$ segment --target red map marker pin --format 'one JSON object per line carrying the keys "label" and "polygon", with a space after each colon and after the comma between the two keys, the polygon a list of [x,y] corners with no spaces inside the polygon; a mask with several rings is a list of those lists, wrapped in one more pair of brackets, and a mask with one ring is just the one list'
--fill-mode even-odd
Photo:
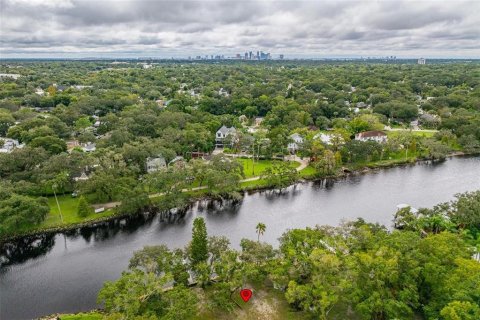
{"label": "red map marker pin", "polygon": [[252,291],[249,289],[243,289],[240,291],[240,295],[244,302],[248,302],[250,299],[252,295]]}

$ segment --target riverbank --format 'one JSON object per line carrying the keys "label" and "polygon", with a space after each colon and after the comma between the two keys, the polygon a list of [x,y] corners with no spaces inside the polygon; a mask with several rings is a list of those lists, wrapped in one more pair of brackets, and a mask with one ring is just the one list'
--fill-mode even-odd
{"label": "riverbank", "polygon": [[[298,167],[299,171],[299,179],[294,183],[309,181],[315,181],[327,179],[341,179],[351,175],[366,174],[378,170],[385,169],[407,165],[414,165],[419,162],[430,161],[429,159],[410,157],[409,158],[385,160],[369,163],[345,165],[334,174],[326,175],[319,174],[313,167],[302,165]],[[114,208],[110,208],[103,216],[90,219],[86,221],[78,222],[50,227],[39,227],[0,238],[0,245],[6,242],[13,241],[23,237],[62,232],[103,223],[139,214],[137,213],[119,214]],[[271,189],[271,185],[264,179],[259,176],[246,179],[239,185],[238,192],[251,192],[262,191]],[[189,195],[189,205],[201,200],[210,200],[214,199],[209,193],[207,188],[193,188],[187,191]],[[448,157],[467,156],[472,155],[461,152],[455,152],[448,155]],[[162,195],[151,195],[151,197],[158,199]],[[156,208],[152,206],[149,210],[153,212]],[[102,206],[101,204],[96,206]]]}
{"label": "riverbank", "polygon": [[[246,192],[241,202],[236,205],[218,201],[198,201],[182,215],[143,214],[66,232],[24,238],[5,244],[0,282],[1,288],[11,288],[2,295],[2,319],[29,319],[60,312],[71,314],[96,308],[97,294],[106,281],[117,279],[128,266],[132,253],[148,246],[163,244],[172,250],[186,246],[191,240],[191,232],[195,218],[203,216],[210,236],[227,236],[232,247],[240,251],[242,239],[257,240],[256,225],[260,222],[266,224],[266,231],[260,239],[277,248],[279,239],[288,229],[303,229],[318,226],[339,226],[345,221],[354,221],[360,218],[368,222],[390,226],[398,203],[407,203],[417,208],[430,208],[440,203],[453,200],[455,194],[470,191],[480,190],[480,157],[453,157],[447,161],[435,163],[408,164],[387,170],[368,170],[369,174],[355,173],[343,178],[297,184],[282,192]],[[17,301],[23,301],[32,308],[16,308]],[[44,295],[50,298],[45,302]]]}

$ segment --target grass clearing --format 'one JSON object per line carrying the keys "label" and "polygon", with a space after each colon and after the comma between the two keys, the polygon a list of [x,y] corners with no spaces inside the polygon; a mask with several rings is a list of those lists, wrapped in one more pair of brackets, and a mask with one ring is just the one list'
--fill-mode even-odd
{"label": "grass clearing", "polygon": [[[245,177],[248,178],[257,176],[262,175],[265,170],[275,164],[284,162],[281,160],[256,160],[254,165],[251,158],[236,158],[243,165],[244,169]],[[293,169],[301,165],[297,162],[291,161],[289,164]]]}
{"label": "grass clearing", "polygon": [[113,215],[114,211],[110,209],[105,211],[101,213],[93,213],[86,218],[82,218],[77,216],[77,210],[78,206],[79,198],[75,198],[68,195],[62,195],[57,197],[63,217],[63,224],[62,222],[59,210],[56,202],[54,197],[49,197],[48,201],[50,208],[50,212],[46,218],[39,227],[41,228],[57,226],[66,225],[77,223],[108,216]]}
{"label": "grass clearing", "polygon": [[401,132],[407,132],[417,137],[421,137],[430,138],[434,136],[434,134],[438,131],[434,130],[412,130],[406,129],[404,130],[386,131],[388,137],[392,137],[396,136]]}
{"label": "grass clearing", "polygon": [[98,320],[103,319],[103,315],[99,313],[93,312],[89,313],[82,313],[66,315],[61,315],[59,318],[62,320]]}
{"label": "grass clearing", "polygon": [[313,166],[309,165],[299,172],[301,178],[311,178],[316,176],[317,175],[317,171]]}

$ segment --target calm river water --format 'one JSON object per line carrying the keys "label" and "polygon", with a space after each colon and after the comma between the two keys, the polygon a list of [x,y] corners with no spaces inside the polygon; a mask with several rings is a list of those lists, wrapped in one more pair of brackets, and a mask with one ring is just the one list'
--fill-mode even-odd
{"label": "calm river water", "polygon": [[235,207],[210,207],[204,203],[197,203],[183,218],[165,222],[158,216],[147,218],[140,217],[117,221],[64,233],[46,235],[9,244],[1,248],[0,261],[4,263],[0,271],[0,320],[26,319],[58,312],[74,312],[96,308],[96,296],[104,281],[116,279],[127,266],[132,253],[146,245],[165,244],[171,247],[183,247],[190,239],[193,219],[197,216],[205,217],[209,235],[226,235],[234,246],[238,246],[241,238],[256,239],[255,227],[258,222],[263,222],[268,227],[262,239],[276,245],[278,237],[287,229],[326,224],[337,225],[343,220],[351,220],[361,217],[370,222],[377,222],[390,226],[397,203],[407,203],[415,207],[429,207],[440,202],[451,200],[456,193],[480,189],[480,158],[476,157],[451,158],[439,164],[421,164],[378,171],[374,173],[349,177],[338,181],[299,184],[282,195],[275,195],[270,192],[254,193],[245,197],[241,204]]}

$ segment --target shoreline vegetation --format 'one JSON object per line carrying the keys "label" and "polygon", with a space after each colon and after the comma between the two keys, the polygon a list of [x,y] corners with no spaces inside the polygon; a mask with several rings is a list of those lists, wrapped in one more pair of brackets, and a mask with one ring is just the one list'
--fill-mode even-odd
{"label": "shoreline vegetation", "polygon": [[[274,250],[273,245],[260,241],[268,226],[260,222],[256,226],[257,239],[242,239],[239,250],[232,249],[228,238],[221,236],[209,236],[203,216],[195,218],[192,230],[192,240],[185,248],[173,250],[164,245],[147,246],[133,253],[128,267],[117,280],[105,282],[96,299],[105,308],[71,314],[58,314],[40,319],[80,320],[119,319],[126,315],[142,318],[169,319],[314,319],[413,319],[474,320],[480,316],[477,284],[480,280],[480,231],[479,226],[480,190],[456,195],[454,201],[416,210],[405,206],[394,215],[395,227],[391,230],[377,223],[368,223],[361,219],[345,222],[337,227],[319,226],[287,230],[279,239],[279,248]],[[248,304],[242,303],[238,294],[242,288],[250,288],[255,294]]]}
{"label": "shoreline vegetation", "polygon": [[[301,170],[296,180],[288,186],[298,183],[310,181],[316,181],[328,179],[341,179],[352,175],[365,174],[377,170],[416,164],[427,161],[435,161],[430,159],[413,157],[409,157],[406,159],[396,159],[377,161],[372,163],[362,164],[352,164],[342,167],[334,174],[319,176],[317,171],[313,167],[309,165]],[[79,228],[91,226],[140,214],[146,211],[141,211],[130,213],[120,213],[116,212],[116,207],[112,207],[96,216],[90,215],[89,219],[78,222],[70,223],[48,227],[41,227],[36,226],[32,229],[18,234],[7,235],[0,238],[0,244],[26,237],[44,234],[63,232]],[[276,190],[261,176],[247,178],[246,181],[240,183],[237,192],[256,192],[266,190]],[[184,190],[189,196],[187,208],[192,204],[200,200],[215,199],[215,197],[208,193],[208,188],[190,191]],[[479,153],[467,153],[459,151],[455,151],[447,155],[446,158],[461,156],[475,156]],[[154,204],[144,210],[153,211],[157,209]],[[152,200],[161,197],[157,195],[149,195]],[[95,207],[102,207],[102,204],[96,204]],[[166,210],[172,210],[177,209],[174,207]],[[252,178],[260,178],[253,181]],[[158,210],[155,214],[159,213]],[[53,201],[53,199],[48,200]]]}

